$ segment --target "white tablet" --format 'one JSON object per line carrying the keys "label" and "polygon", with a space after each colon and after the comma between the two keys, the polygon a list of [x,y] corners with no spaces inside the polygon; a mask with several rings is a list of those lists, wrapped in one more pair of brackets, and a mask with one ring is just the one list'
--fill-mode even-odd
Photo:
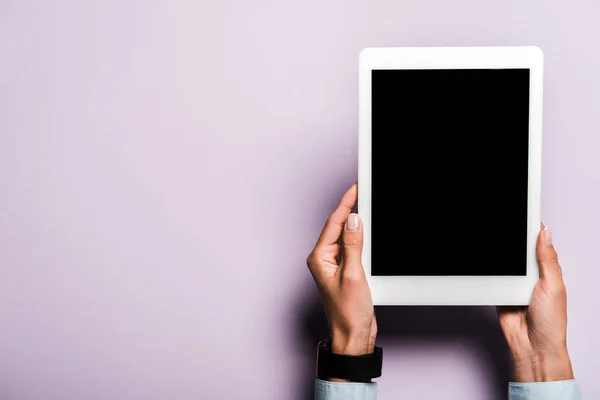
{"label": "white tablet", "polygon": [[528,305],[538,274],[535,247],[540,225],[543,56],[538,47],[447,47],[443,48],[366,48],[359,56],[359,190],[358,211],[363,220],[364,236],[363,262],[375,305]]}

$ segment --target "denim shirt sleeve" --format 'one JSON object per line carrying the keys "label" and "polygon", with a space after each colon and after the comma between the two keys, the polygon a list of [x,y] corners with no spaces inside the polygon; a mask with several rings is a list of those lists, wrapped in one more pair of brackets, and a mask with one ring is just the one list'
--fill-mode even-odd
{"label": "denim shirt sleeve", "polygon": [[544,382],[534,383],[517,383],[513,382],[509,383],[509,400],[581,400],[582,398],[577,384],[575,380],[565,380],[563,381]]}
{"label": "denim shirt sleeve", "polygon": [[333,382],[316,379],[315,384],[315,400],[376,400],[377,396],[377,383],[373,383]]}
{"label": "denim shirt sleeve", "polygon": [[[582,398],[577,384],[575,380],[560,381],[537,383],[509,383],[509,400],[581,400]],[[315,384],[315,400],[376,400],[377,394],[377,383],[346,383],[332,382],[316,379]]]}

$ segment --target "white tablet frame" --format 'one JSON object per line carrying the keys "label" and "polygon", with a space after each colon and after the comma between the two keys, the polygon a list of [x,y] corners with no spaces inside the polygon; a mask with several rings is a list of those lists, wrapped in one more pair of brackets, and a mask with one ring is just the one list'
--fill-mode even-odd
{"label": "white tablet frame", "polygon": [[[520,46],[510,47],[500,46],[496,47],[431,47],[409,48],[404,47],[366,48],[359,54],[359,103],[358,178],[359,186],[358,211],[362,219],[364,232],[363,264],[375,305],[529,305],[533,288],[538,279],[538,268],[535,251],[537,236],[540,228],[542,120],[543,80],[543,52],[536,46]],[[527,276],[371,276],[371,70],[376,69],[489,69],[530,68],[530,102],[527,242]],[[432,236],[440,234],[434,232],[435,227],[431,227]],[[490,225],[494,223],[492,215]]]}

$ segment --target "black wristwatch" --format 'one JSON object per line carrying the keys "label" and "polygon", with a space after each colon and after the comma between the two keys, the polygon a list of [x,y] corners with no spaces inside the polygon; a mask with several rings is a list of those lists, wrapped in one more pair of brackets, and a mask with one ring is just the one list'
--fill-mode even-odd
{"label": "black wristwatch", "polygon": [[381,376],[382,372],[382,351],[381,347],[374,346],[374,353],[354,356],[331,353],[331,337],[319,342],[317,350],[317,367],[316,376],[320,379],[337,378],[357,382],[364,382]]}

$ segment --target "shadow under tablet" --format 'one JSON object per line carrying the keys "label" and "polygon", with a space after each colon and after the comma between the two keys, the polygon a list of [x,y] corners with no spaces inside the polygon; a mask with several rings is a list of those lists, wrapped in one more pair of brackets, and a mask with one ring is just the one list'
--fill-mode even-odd
{"label": "shadow under tablet", "polygon": [[[507,345],[492,308],[488,307],[447,307],[375,306],[379,330],[378,339],[385,338],[387,343],[394,342],[398,344],[420,342],[424,343],[447,344],[450,348],[458,343],[470,345],[479,356],[481,367],[488,377],[488,392],[492,393],[491,400],[506,400],[508,391],[508,384],[512,375],[512,366]],[[314,400],[314,388],[316,353],[316,344],[330,334],[325,314],[320,302],[316,301],[305,305],[300,314],[297,329],[298,336],[296,340],[301,354],[305,355],[303,370],[307,374],[298,382],[301,386],[295,399],[302,400]],[[432,376],[430,380],[435,381],[436,377]]]}

